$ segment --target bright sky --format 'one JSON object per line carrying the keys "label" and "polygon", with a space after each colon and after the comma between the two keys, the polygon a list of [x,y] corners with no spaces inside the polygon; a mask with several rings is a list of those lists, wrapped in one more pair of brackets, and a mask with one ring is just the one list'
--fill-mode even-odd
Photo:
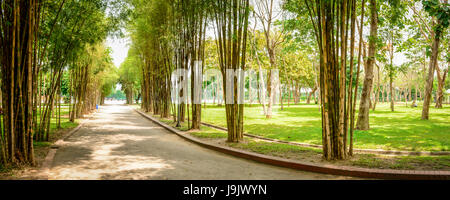
{"label": "bright sky", "polygon": [[121,63],[126,59],[128,53],[129,45],[130,41],[128,37],[124,38],[113,38],[109,37],[108,39],[107,37],[107,46],[111,47],[112,53],[111,57],[112,55],[113,61],[114,63],[117,68],[120,67]]}
{"label": "bright sky", "polygon": [[[113,60],[114,65],[118,68],[119,68],[121,64],[126,58],[128,53],[130,41],[128,37],[124,38],[116,38],[108,37],[106,43],[111,49],[112,51],[111,56]],[[121,90],[121,85],[117,84],[115,88],[117,90]]]}

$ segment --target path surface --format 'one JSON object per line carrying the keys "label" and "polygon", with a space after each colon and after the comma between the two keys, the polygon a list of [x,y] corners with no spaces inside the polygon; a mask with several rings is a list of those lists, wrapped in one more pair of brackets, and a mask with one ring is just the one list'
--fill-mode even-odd
{"label": "path surface", "polygon": [[49,179],[155,179],[164,180],[217,179],[221,180],[236,179],[348,179],[349,177],[327,175],[300,171],[268,165],[234,157],[201,147],[184,140],[137,114],[131,107],[117,105],[101,106],[99,112],[77,132],[66,140],[56,153],[52,166],[49,172]]}

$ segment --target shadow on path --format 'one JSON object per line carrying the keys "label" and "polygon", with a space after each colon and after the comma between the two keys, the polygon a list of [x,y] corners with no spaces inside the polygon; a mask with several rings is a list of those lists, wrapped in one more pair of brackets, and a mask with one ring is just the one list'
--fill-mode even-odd
{"label": "shadow on path", "polygon": [[101,106],[100,111],[76,133],[65,141],[55,155],[52,167],[49,173],[49,179],[153,179],[165,180],[170,179],[184,180],[197,179],[217,179],[221,180],[238,179],[348,179],[349,177],[336,176],[306,172],[272,166],[234,157],[203,148],[184,140],[142,117],[133,111],[131,107],[117,105]]}

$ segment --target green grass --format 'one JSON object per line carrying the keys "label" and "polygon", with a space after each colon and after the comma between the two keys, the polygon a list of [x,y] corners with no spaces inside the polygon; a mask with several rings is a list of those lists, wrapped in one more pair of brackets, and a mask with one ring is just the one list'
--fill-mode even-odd
{"label": "green grass", "polygon": [[4,177],[3,173],[4,174],[11,172],[11,170],[14,168],[10,167],[6,167],[1,164],[0,165],[0,181],[3,175]]}
{"label": "green grass", "polygon": [[[56,136],[52,137],[55,133],[56,132],[60,130],[65,130],[74,128],[79,125],[78,124],[77,122],[70,122],[68,115],[69,115],[69,108],[68,106],[63,104],[61,108],[61,123],[59,129],[58,126],[58,119],[56,119],[57,115],[55,114],[55,116],[51,119],[50,124],[50,135],[49,139],[52,140],[55,137],[59,137],[60,136]],[[44,148],[48,147],[52,145],[51,141],[48,142],[44,141],[33,141],[33,144],[36,151],[39,148]],[[4,168],[0,162],[0,173],[4,173],[8,172],[13,168]],[[37,116],[38,121],[38,125],[39,127],[40,112],[39,114],[39,110]],[[56,106],[55,108],[55,112],[56,112]]]}
{"label": "green grass", "polygon": [[[395,112],[391,112],[387,103],[383,104],[379,103],[375,112],[370,111],[370,125],[371,129],[368,131],[355,131],[355,148],[370,149],[400,150],[417,151],[450,151],[450,106],[445,104],[443,109],[435,109],[432,105],[430,111],[430,120],[420,120],[422,107],[414,108],[407,107],[403,104],[396,104]],[[262,107],[254,105],[245,107],[244,122],[244,131],[248,133],[274,139],[307,143],[314,144],[321,144],[321,115],[318,105],[311,105],[301,104],[297,105],[285,106],[283,112],[279,108],[273,109],[276,111],[271,119],[266,119],[262,112]],[[211,105],[208,105],[206,109],[202,109],[202,121],[224,127],[226,127],[225,108]]]}
{"label": "green grass", "polygon": [[34,141],[33,143],[35,148],[36,147],[48,147],[52,145],[52,144],[51,142],[39,141]]}
{"label": "green grass", "polygon": [[201,127],[201,131],[192,132],[191,134],[199,138],[210,138],[217,139],[221,138],[223,139],[227,138],[227,133],[222,131],[218,131],[215,129],[209,127],[203,126]]}
{"label": "green grass", "polygon": [[[50,122],[50,134],[54,132],[55,131],[63,129],[69,129],[74,128],[79,125],[78,124],[78,123],[70,121],[68,116],[69,114],[69,107],[67,106],[62,105],[61,110],[61,116],[60,127],[58,127],[58,120],[59,122],[58,116],[56,113],[56,106],[54,111],[55,113],[51,119]],[[39,109],[37,115],[38,126],[39,126],[39,122],[41,115]]]}
{"label": "green grass", "polygon": [[393,169],[409,169],[411,170],[419,168],[422,169],[445,170],[450,170],[450,156],[401,156],[390,158],[380,158],[375,155],[368,154],[364,154],[359,156],[359,158],[350,162],[352,165],[361,167],[374,168],[379,168],[386,169],[384,168]]}
{"label": "green grass", "polygon": [[[203,126],[200,131],[190,132],[190,134],[201,139],[212,139],[217,141],[230,147],[241,149],[257,153],[296,160],[317,163],[324,163],[329,164],[329,162],[322,159],[322,150],[320,149],[296,146],[293,145],[268,142],[250,138],[245,138],[244,142],[236,143],[224,143],[227,133],[223,131]],[[351,159],[342,161],[331,161],[332,164],[340,165],[353,166],[368,168],[388,169],[417,170],[450,170],[450,156],[391,156],[367,154],[356,154]]]}
{"label": "green grass", "polygon": [[425,166],[429,165],[434,166],[435,169],[445,169],[449,170],[450,166],[450,155],[445,155],[447,156],[434,156],[436,157],[428,156],[419,156],[421,157],[408,156],[402,157],[398,160],[399,164],[407,165],[410,164]]}
{"label": "green grass", "polygon": [[151,113],[145,113],[147,114],[166,124],[167,124],[178,129],[178,130],[185,131],[189,130],[188,128],[188,124],[186,123],[180,123],[181,127],[176,127],[176,122],[174,122],[172,118],[168,119],[170,118],[161,118],[160,115],[155,115]]}
{"label": "green grass", "polygon": [[[78,124],[78,123],[71,122],[69,118],[69,107],[67,106],[62,105],[61,110],[61,121],[59,129],[58,126],[58,116],[56,113],[56,108],[57,110],[56,106],[54,111],[55,113],[55,115],[51,118],[50,125],[50,134],[55,131],[62,129],[69,129],[74,128],[79,125]],[[37,115],[38,121],[39,124],[40,115],[39,110]]]}
{"label": "green grass", "polygon": [[[226,143],[227,133],[223,131],[204,126],[202,126],[200,131],[191,131],[188,133],[202,140],[212,140],[217,142],[221,145],[226,145],[230,147],[267,155],[315,163],[321,163],[328,164],[331,162],[322,160],[322,151],[321,149],[269,142],[251,138],[244,138],[244,141],[239,143]],[[331,161],[332,164],[338,165],[353,166],[366,168],[389,169],[416,170],[450,170],[450,156],[391,156],[368,154],[356,154],[351,159],[340,161]],[[151,115],[162,122],[175,127],[176,123],[174,123],[172,119],[167,119],[161,118],[157,115]],[[182,125],[178,130],[187,131],[187,122],[180,124]],[[213,110],[210,106],[209,110]]]}

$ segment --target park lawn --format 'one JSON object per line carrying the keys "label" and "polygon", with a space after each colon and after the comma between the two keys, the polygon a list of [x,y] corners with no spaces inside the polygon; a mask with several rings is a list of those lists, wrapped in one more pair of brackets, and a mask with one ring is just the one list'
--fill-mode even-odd
{"label": "park lawn", "polygon": [[[237,143],[230,143],[226,142],[227,137],[227,133],[224,131],[212,128],[203,125],[200,130],[192,130],[187,132],[191,135],[205,141],[212,142],[221,145],[225,145],[230,147],[267,155],[284,158],[315,163],[330,164],[361,167],[365,168],[388,169],[419,170],[450,170],[450,155],[438,156],[393,156],[369,154],[355,154],[352,158],[341,161],[325,161],[322,157],[322,149],[298,146],[264,141],[252,138],[245,137],[243,142]],[[176,123],[172,119],[162,118],[158,115],[152,115],[151,113],[147,113],[160,121],[169,125],[175,128]],[[187,122],[183,122],[178,129],[182,131],[187,131]]]}
{"label": "park lawn", "polygon": [[[69,107],[63,105],[61,108],[61,127],[59,130],[57,124],[58,122],[56,118],[52,118],[50,124],[50,131],[49,140],[51,141],[35,141],[33,142],[35,158],[37,162],[37,163],[41,163],[45,158],[50,147],[57,139],[67,131],[78,126],[78,122],[70,122],[69,117]],[[12,168],[6,169],[0,164],[0,178],[2,175],[1,173],[8,173],[10,172]],[[37,113],[38,120],[39,122],[40,113]]]}
{"label": "park lawn", "polygon": [[[388,103],[378,103],[376,111],[370,111],[370,125],[371,129],[367,131],[355,131],[355,148],[368,149],[402,150],[413,151],[450,151],[450,106],[445,104],[443,109],[435,109],[432,105],[430,111],[430,120],[421,120],[421,115],[422,107],[412,108],[406,107],[404,103],[398,103],[395,108],[395,112],[391,112]],[[274,139],[314,144],[322,144],[321,127],[321,115],[318,105],[309,105],[305,104],[291,105],[287,107],[286,103],[282,112],[279,107],[274,108],[274,116],[270,119],[266,119],[262,112],[262,107],[258,105],[246,106],[244,116],[244,131],[248,133]],[[212,105],[208,105],[206,109],[202,109],[202,121],[208,123],[224,127],[226,127],[225,108]]]}
{"label": "park lawn", "polygon": [[237,143],[229,143],[225,142],[227,136],[227,132],[203,126],[201,131],[188,132],[192,135],[201,139],[212,141],[222,145],[262,154],[307,162],[329,164],[330,162],[337,165],[354,166],[366,168],[387,169],[418,170],[450,170],[450,155],[440,156],[392,156],[369,154],[355,154],[351,159],[340,161],[326,161],[322,159],[322,150],[320,149],[284,144],[262,141],[257,139],[249,138],[245,138],[243,142]]}
{"label": "park lawn", "polygon": [[[61,108],[61,120],[60,129],[58,129],[58,116],[55,112],[55,115],[51,118],[50,123],[50,134],[58,130],[64,130],[74,128],[79,125],[78,124],[77,122],[71,122],[69,119],[69,107],[63,105]],[[39,110],[38,109],[37,118],[38,122],[38,126],[39,126],[40,114]]]}
{"label": "park lawn", "polygon": [[[64,130],[75,128],[79,124],[76,122],[71,122],[69,118],[69,109],[68,105],[64,106],[65,105],[62,105],[61,110],[61,125],[60,123],[61,128],[59,129],[58,128],[58,116],[56,113],[56,106],[54,111],[55,113],[55,115],[51,118],[50,123],[50,134],[51,134],[58,130]],[[40,115],[39,110],[37,116],[39,122]]]}

